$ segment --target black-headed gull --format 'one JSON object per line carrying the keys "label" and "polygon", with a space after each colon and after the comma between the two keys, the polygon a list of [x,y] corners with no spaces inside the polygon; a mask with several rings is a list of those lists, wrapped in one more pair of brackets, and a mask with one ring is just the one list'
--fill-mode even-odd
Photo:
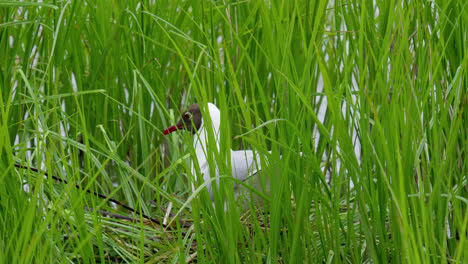
{"label": "black-headed gull", "polygon": [[[192,158],[191,167],[192,174],[196,176],[196,169],[194,165],[193,158],[197,159],[200,171],[203,176],[203,180],[206,182],[210,180],[210,169],[206,153],[209,148],[207,147],[209,143],[207,130],[207,126],[204,121],[198,104],[193,104],[183,113],[179,121],[174,125],[164,130],[163,134],[167,135],[178,130],[184,130],[194,134],[193,145],[197,156]],[[259,172],[261,168],[260,161],[260,157],[257,153],[254,158],[253,150],[240,150],[236,151],[230,150],[232,176],[241,181],[266,194],[269,192],[269,184],[268,179],[261,179]],[[219,133],[221,118],[220,110],[213,103],[208,103],[208,113],[210,117],[212,125],[212,129],[218,151],[219,151]],[[234,184],[237,197],[239,195],[240,189],[247,190],[243,188],[239,188],[238,184]],[[210,194],[211,199],[213,199],[213,192],[210,184],[207,184],[207,188]],[[215,167],[217,177],[219,172]]]}

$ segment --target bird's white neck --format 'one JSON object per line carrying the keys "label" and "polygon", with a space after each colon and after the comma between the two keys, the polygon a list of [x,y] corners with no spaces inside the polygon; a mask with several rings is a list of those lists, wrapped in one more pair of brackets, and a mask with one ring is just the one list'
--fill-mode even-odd
{"label": "bird's white neck", "polygon": [[[216,148],[219,152],[219,140],[220,132],[219,134],[220,122],[220,111],[214,104],[208,103],[208,108],[209,114],[211,121],[211,131],[207,131],[208,126],[209,127],[208,123],[203,118],[200,128],[194,136],[193,144],[200,171],[203,175],[205,181],[209,180],[209,169],[207,155],[210,150],[208,147],[209,143],[209,133],[213,131],[214,140],[216,143]],[[192,160],[191,168],[193,176],[197,174]],[[213,147],[211,144],[211,148]]]}

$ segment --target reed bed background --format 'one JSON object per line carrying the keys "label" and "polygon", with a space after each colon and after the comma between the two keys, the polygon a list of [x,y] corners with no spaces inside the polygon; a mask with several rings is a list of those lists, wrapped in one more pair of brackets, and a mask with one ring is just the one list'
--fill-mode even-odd
{"label": "reed bed background", "polygon": [[[468,2],[463,0],[403,1],[372,0],[256,1],[60,1],[32,2],[0,1],[0,263],[154,263],[163,262],[232,263],[460,263],[468,261],[467,106]],[[189,163],[192,151],[190,135],[177,133],[163,138],[162,131],[176,120],[181,110],[193,102],[217,104],[222,114],[220,152],[213,150],[220,166],[219,189],[212,202],[203,187],[192,192]],[[251,203],[246,211],[234,200],[227,160],[229,149],[252,149],[264,155],[269,164],[277,164],[277,173],[265,166],[271,177],[271,194],[260,208]],[[135,213],[108,199],[112,198],[135,209]],[[109,198],[99,198],[91,192],[103,194]],[[67,182],[53,180],[52,175]]]}

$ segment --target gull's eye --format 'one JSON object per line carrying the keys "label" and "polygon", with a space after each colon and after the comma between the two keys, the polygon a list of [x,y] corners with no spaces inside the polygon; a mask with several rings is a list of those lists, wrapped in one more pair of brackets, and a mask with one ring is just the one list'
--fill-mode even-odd
{"label": "gull's eye", "polygon": [[192,113],[188,112],[185,112],[183,116],[185,120],[193,118],[192,117]]}

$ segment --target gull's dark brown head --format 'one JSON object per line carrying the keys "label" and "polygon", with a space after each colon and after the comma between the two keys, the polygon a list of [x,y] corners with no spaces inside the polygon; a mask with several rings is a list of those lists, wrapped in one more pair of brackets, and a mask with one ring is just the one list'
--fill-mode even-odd
{"label": "gull's dark brown head", "polygon": [[189,106],[187,110],[183,112],[181,117],[178,122],[174,125],[164,130],[163,135],[166,135],[171,133],[175,131],[184,129],[194,134],[200,129],[202,122],[202,118],[199,106],[198,104],[194,104],[190,106]]}

